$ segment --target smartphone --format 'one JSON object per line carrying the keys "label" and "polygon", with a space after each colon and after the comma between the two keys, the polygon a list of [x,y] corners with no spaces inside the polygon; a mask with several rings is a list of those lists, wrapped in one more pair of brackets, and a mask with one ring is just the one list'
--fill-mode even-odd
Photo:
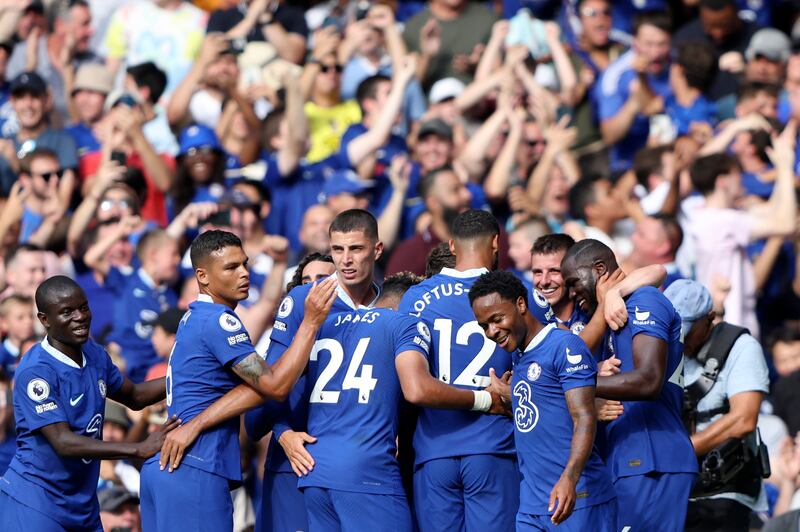
{"label": "smartphone", "polygon": [[211,225],[221,227],[231,227],[231,214],[230,210],[223,210],[213,214],[201,222],[200,225]]}
{"label": "smartphone", "polygon": [[356,20],[363,20],[367,15],[371,7],[371,2],[362,0],[357,4],[356,13]]}
{"label": "smartphone", "polygon": [[127,166],[127,157],[126,153],[119,151],[112,151],[110,158],[112,161],[116,161],[118,163],[122,166]]}
{"label": "smartphone", "polygon": [[246,40],[242,38],[236,38],[228,40],[228,47],[221,53],[224,54],[239,55],[243,52],[246,45]]}

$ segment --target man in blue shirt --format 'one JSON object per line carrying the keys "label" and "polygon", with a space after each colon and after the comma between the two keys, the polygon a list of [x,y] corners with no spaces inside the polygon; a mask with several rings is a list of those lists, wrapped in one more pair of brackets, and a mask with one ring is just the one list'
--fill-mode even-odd
{"label": "man in blue shirt", "polygon": [[[502,417],[485,417],[473,412],[447,411],[422,408],[414,437],[416,457],[414,480],[414,498],[419,526],[422,532],[445,530],[512,530],[519,494],[518,471],[514,451],[512,421]],[[456,257],[456,268],[446,268],[408,291],[401,301],[398,311],[420,318],[433,333],[429,363],[431,373],[444,383],[472,390],[481,390],[490,384],[489,371],[491,367],[501,375],[511,369],[511,355],[488,340],[472,315],[467,295],[470,287],[480,275],[497,266],[499,227],[495,217],[486,211],[468,210],[456,217],[452,226],[450,246]],[[539,296],[536,307],[543,321],[552,321],[553,313],[546,301]]]}
{"label": "man in blue shirt", "polygon": [[637,16],[635,24],[633,47],[609,66],[598,83],[596,96],[603,140],[610,146],[611,170],[615,172],[625,170],[631,166],[635,153],[646,144],[650,131],[650,118],[663,113],[665,98],[671,94],[669,82],[669,66],[671,22],[669,16],[663,13],[649,12]]}
{"label": "man in blue shirt", "polygon": [[511,384],[494,381],[512,403],[515,427],[515,444],[521,472],[520,505],[517,515],[517,529],[562,530],[613,531],[616,525],[616,505],[609,475],[594,444],[596,422],[594,402],[596,375],[596,364],[593,356],[583,341],[552,323],[545,326],[529,311],[527,290],[521,282],[509,272],[494,271],[481,276],[470,289],[469,298],[476,318],[487,336],[505,350],[513,353],[515,370]]}
{"label": "man in blue shirt", "polygon": [[[229,232],[214,230],[199,235],[192,244],[191,257],[200,294],[181,321],[167,370],[167,411],[188,421],[182,432],[166,442],[160,455],[146,462],[142,470],[142,505],[143,531],[179,529],[218,531],[233,530],[230,487],[241,482],[238,415],[270,398],[284,400],[304,368],[319,326],[326,316],[333,301],[335,280],[328,280],[311,288],[305,301],[306,313],[294,339],[282,359],[270,367],[255,351],[247,332],[233,310],[238,302],[247,298],[249,287],[248,259],[237,236]],[[185,455],[185,467],[177,468]]]}
{"label": "man in blue shirt", "polygon": [[[646,287],[633,292],[626,301],[629,320],[624,326],[607,334],[603,346],[603,359],[611,359],[610,366],[620,366],[616,374],[598,377],[596,396],[623,402],[624,414],[605,426],[598,439],[618,496],[618,529],[645,530],[680,530],[684,527],[689,494],[697,473],[697,460],[681,419],[683,392],[683,349],[680,339],[681,319],[669,301],[656,288]],[[562,273],[567,288],[575,294],[577,303],[586,313],[593,314],[597,310],[596,285],[601,276],[614,273],[618,268],[614,255],[608,247],[596,240],[586,239],[575,244],[565,255],[562,265]]]}
{"label": "man in blue shirt", "polygon": [[163,400],[165,396],[165,380],[161,379],[135,385],[121,375],[102,346],[89,339],[91,315],[85,294],[75,282],[63,275],[48,278],[37,289],[35,297],[39,319],[47,333],[46,338],[23,357],[15,375],[14,406],[18,444],[16,453],[0,482],[0,530],[12,532],[32,530],[50,532],[69,530],[102,530],[96,493],[101,460],[120,457],[145,459],[153,455],[160,449],[165,434],[178,425],[174,418],[138,444],[101,441],[106,397],[138,410]]}

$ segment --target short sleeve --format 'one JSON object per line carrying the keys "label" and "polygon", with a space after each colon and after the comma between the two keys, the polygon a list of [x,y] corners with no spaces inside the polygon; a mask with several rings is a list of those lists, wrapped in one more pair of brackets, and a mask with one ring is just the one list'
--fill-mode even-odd
{"label": "short sleeve", "polygon": [[278,309],[270,337],[270,343],[267,354],[267,361],[270,363],[277,361],[290,345],[304,317],[304,303],[308,288],[301,286],[293,289],[282,301]]}
{"label": "short sleeve", "polygon": [[210,316],[207,320],[204,327],[204,340],[214,356],[223,366],[232,366],[237,364],[243,359],[256,351],[242,323],[234,313],[229,311],[224,311],[217,315]]}
{"label": "short sleeve", "polygon": [[749,335],[742,335],[735,342],[723,370],[725,374],[726,389],[726,396],[730,397],[739,393],[754,391],[769,393],[769,374],[762,348],[756,339]]}
{"label": "short sleeve", "polygon": [[637,291],[627,299],[627,309],[629,316],[628,326],[632,339],[638,334],[643,334],[660,339],[666,342],[670,342],[670,330],[674,317],[674,310],[668,300],[654,288],[644,288]]}
{"label": "short sleeve", "polygon": [[125,33],[125,23],[123,19],[123,15],[122,10],[127,8],[123,6],[122,8],[117,10],[113,15],[105,37],[105,48],[109,58],[122,59],[127,55],[127,39]]}
{"label": "short sleeve", "polygon": [[613,83],[610,78],[606,80],[606,76],[610,76],[608,70],[603,76],[595,88],[599,119],[606,120],[611,118],[616,115],[626,102],[628,94],[628,88],[623,86],[619,79]]}
{"label": "short sleeve", "polygon": [[117,392],[121,387],[124,381],[124,378],[118,368],[113,363],[110,357],[103,347],[98,346],[99,349],[106,362],[106,377],[105,379],[107,387],[107,396],[111,396],[117,393]]}
{"label": "short sleeve", "polygon": [[14,402],[15,414],[17,418],[25,418],[26,426],[31,430],[36,430],[45,426],[60,422],[68,422],[67,414],[59,396],[59,382],[55,372],[44,366],[39,366],[25,369],[15,375]]}
{"label": "short sleeve", "polygon": [[429,354],[431,338],[431,334],[429,328],[423,321],[403,316],[399,316],[396,320],[396,324],[394,343],[395,348],[394,353],[395,357],[406,351],[417,351],[427,358]]}
{"label": "short sleeve", "polygon": [[571,333],[565,332],[561,335],[563,339],[560,343],[560,347],[554,352],[554,366],[563,390],[567,391],[571,389],[589,386],[596,386],[597,369],[595,359],[588,347],[581,338]]}

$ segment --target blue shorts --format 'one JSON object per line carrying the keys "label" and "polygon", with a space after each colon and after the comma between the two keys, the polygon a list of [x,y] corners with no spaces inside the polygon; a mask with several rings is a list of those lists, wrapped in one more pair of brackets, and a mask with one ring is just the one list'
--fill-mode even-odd
{"label": "blue shorts", "polygon": [[297,487],[298,476],[292,472],[281,472],[265,471],[264,474],[261,506],[257,513],[255,531],[260,532],[293,532],[300,531],[304,532],[309,530],[308,520],[303,493]]}
{"label": "blue shorts", "polygon": [[516,458],[511,455],[472,455],[461,457],[430,460],[420,465],[414,475],[414,501],[418,525],[421,532],[459,531],[465,530],[490,530],[494,532],[514,531],[519,501],[520,478]]}
{"label": "blue shorts", "polygon": [[404,495],[392,495],[352,492],[313,487],[306,487],[303,491],[308,513],[309,532],[352,532],[371,531],[412,532],[412,522],[410,510]]}
{"label": "blue shorts", "polygon": [[618,532],[616,527],[617,519],[617,501],[613,499],[601,504],[577,509],[564,521],[558,525],[553,524],[551,520],[551,514],[545,515],[534,515],[518,513],[516,517],[516,532],[540,531],[577,532],[591,531],[596,532]]}
{"label": "blue shorts", "polygon": [[646,475],[622,477],[614,482],[618,502],[617,529],[627,532],[650,531],[661,531],[668,532],[684,530],[689,497],[696,475],[688,473],[651,473]]}
{"label": "blue shorts", "polygon": [[196,532],[231,532],[233,528],[233,509],[229,483],[226,478],[183,464],[172,473],[160,470],[159,461],[146,462],[141,471],[141,484],[140,491],[142,526],[142,532],[157,532],[169,530],[181,530]]}
{"label": "blue shorts", "polygon": [[43,532],[64,532],[93,531],[102,532],[103,529],[98,515],[95,523],[85,525],[77,529],[69,529],[42,513],[23,504],[0,490],[0,531],[7,532],[26,532],[30,531]]}

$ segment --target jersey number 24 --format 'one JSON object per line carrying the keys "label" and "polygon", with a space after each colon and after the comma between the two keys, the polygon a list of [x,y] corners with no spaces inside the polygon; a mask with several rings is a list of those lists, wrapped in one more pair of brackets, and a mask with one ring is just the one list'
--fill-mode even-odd
{"label": "jersey number 24", "polygon": [[[310,398],[310,403],[338,403],[340,391],[324,389],[340,369],[344,360],[344,349],[339,341],[329,338],[324,338],[316,341],[310,354],[310,361],[318,361],[319,351],[327,351],[330,355],[330,360],[320,373],[314,385]],[[364,404],[368,403],[371,391],[375,390],[378,380],[372,377],[373,366],[369,364],[361,365],[371,338],[362,338],[357,345],[349,364],[342,385],[342,390],[358,389],[358,402]]]}

